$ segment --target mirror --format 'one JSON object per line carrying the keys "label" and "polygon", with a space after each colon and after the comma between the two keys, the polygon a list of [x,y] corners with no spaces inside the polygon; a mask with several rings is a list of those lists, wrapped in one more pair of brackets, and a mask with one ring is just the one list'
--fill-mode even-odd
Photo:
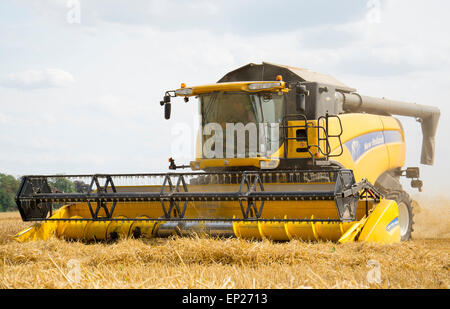
{"label": "mirror", "polygon": [[305,94],[301,93],[297,93],[296,95],[297,111],[305,111],[306,105],[306,98]]}
{"label": "mirror", "polygon": [[296,92],[296,99],[297,111],[305,111],[306,107],[306,96],[309,95],[309,91],[307,90],[305,85],[301,85],[297,87]]}
{"label": "mirror", "polygon": [[162,106],[167,103],[170,103],[171,100],[169,95],[166,95],[164,96],[162,101],[160,101],[160,105]]}
{"label": "mirror", "polygon": [[171,113],[171,103],[165,103],[164,107],[164,111],[165,119],[170,119]]}

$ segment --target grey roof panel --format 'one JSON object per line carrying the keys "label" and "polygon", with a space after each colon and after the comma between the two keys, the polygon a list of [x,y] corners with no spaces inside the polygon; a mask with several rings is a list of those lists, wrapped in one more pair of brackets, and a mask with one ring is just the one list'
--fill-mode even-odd
{"label": "grey roof panel", "polygon": [[250,63],[228,73],[217,82],[247,81],[266,80],[275,80],[276,75],[282,75],[284,80],[290,82],[298,81],[315,82],[326,84],[331,86],[335,86],[336,89],[348,92],[354,92],[355,90],[329,75],[315,72],[306,69],[283,65],[275,64],[267,62],[260,64]]}

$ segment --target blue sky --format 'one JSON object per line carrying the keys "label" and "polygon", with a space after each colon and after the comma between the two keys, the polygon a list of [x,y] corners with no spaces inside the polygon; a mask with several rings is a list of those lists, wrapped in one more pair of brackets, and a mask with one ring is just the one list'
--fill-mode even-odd
{"label": "blue sky", "polygon": [[[450,22],[446,15],[450,10],[449,1],[344,0],[340,1],[196,1],[45,0],[41,1],[5,0],[0,3],[0,171],[16,175],[42,173],[144,172],[167,170],[167,159],[171,154],[171,141],[178,130],[194,130],[196,106],[180,101],[174,104],[172,122],[164,121],[159,101],[166,90],[176,88],[182,81],[189,85],[214,82],[227,72],[250,62],[260,63],[264,61],[302,67],[315,71],[330,74],[363,94],[438,106],[442,114],[437,136],[436,163],[434,167],[421,166],[426,190],[448,188],[446,177],[450,172],[446,157],[450,152],[450,130],[447,99],[450,95],[450,42],[447,38]],[[407,133],[407,166],[415,166],[419,163],[421,136],[420,126],[412,119],[401,118]],[[79,3],[80,23],[68,23],[68,15]],[[188,162],[189,154],[181,154],[180,162]]]}

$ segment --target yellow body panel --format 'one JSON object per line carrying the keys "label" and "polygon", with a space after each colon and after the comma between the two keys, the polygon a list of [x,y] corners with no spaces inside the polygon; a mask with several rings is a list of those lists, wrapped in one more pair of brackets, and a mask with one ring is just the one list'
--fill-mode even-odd
{"label": "yellow body panel", "polygon": [[[152,238],[154,235],[154,230],[157,225],[161,223],[157,222],[151,221],[136,221],[131,224],[130,229],[129,236],[132,236],[131,233],[137,233],[139,230],[139,236],[142,236],[148,238]],[[140,216],[141,219],[148,218],[147,216]]]}
{"label": "yellow body panel", "polygon": [[[130,221],[114,221],[109,224],[109,225],[106,232],[106,235],[112,235],[116,234],[118,239],[119,238],[126,238],[130,236],[129,233],[131,229],[131,225],[134,223]],[[116,218],[119,219],[126,219],[128,218],[124,216],[120,216]]]}
{"label": "yellow body panel", "polygon": [[[33,226],[22,231],[17,234],[12,238],[20,242],[34,240],[47,240],[55,236],[58,236],[57,231],[62,229],[64,227],[57,221],[46,221],[48,222],[38,223],[34,224]],[[70,211],[68,206],[62,206],[57,212],[53,214],[52,218],[70,218],[69,213]],[[80,222],[75,222],[75,220],[70,228],[73,230],[78,228]],[[79,228],[76,233],[78,236],[83,234],[80,234]],[[86,225],[86,222],[82,222],[82,224]],[[83,231],[84,227],[80,230]],[[68,230],[69,234],[71,232]]]}
{"label": "yellow body panel", "polygon": [[[293,239],[312,240],[348,241],[359,240],[381,242],[393,242],[400,238],[398,223],[392,221],[399,216],[396,203],[388,200],[383,200],[377,204],[369,201],[369,206],[372,211],[368,218],[365,217],[365,201],[360,201],[357,210],[356,219],[361,221],[339,223],[307,222],[234,222],[231,229],[236,237],[251,239],[269,239],[279,241],[287,241]],[[27,240],[48,239],[54,236],[68,239],[101,240],[124,238],[135,236],[150,238],[157,235],[159,225],[165,222],[147,221],[124,221],[119,220],[94,222],[78,221],[49,221],[38,224],[16,235],[15,239],[22,242]],[[294,218],[324,218],[337,219],[336,207],[333,201],[272,201],[265,203],[264,210],[265,218],[283,219]],[[240,207],[237,202],[197,202],[189,207],[186,213],[186,218],[211,217],[238,218]],[[128,213],[128,218],[134,218],[143,219],[151,217],[159,217],[163,215],[159,202],[153,203],[117,203],[117,219],[127,219],[121,214]],[[75,205],[65,206],[55,213],[51,218],[72,219],[90,218],[89,213],[85,204],[81,203]],[[359,229],[352,234],[352,229],[355,229],[355,222]],[[357,237],[362,228],[361,235]],[[385,230],[389,225],[389,231]]]}
{"label": "yellow body panel", "polygon": [[[357,113],[339,115],[342,126],[342,133],[340,140],[336,137],[330,137],[329,140],[331,151],[329,159],[338,162],[346,168],[353,170],[357,182],[365,178],[370,182],[374,184],[380,175],[387,171],[404,165],[405,159],[405,148],[403,131],[398,121],[392,117]],[[317,137],[324,138],[323,130],[313,129],[313,133],[308,132],[308,140],[310,145],[318,145],[324,153],[326,149],[325,142],[318,143]],[[288,158],[295,158],[310,157],[309,153],[296,153],[296,149],[300,144],[292,139],[288,148],[289,149]],[[338,119],[333,117],[328,119],[328,129],[329,135],[336,135],[341,132],[341,128],[339,124]],[[358,147],[358,143],[363,152],[355,161],[352,155],[352,147]],[[326,157],[321,153],[317,153],[317,147],[312,147],[311,152],[318,158]],[[325,128],[325,120],[319,121],[307,121],[313,125],[319,125]],[[295,137],[295,128],[289,133],[289,137]],[[304,124],[304,122],[289,122],[290,125]],[[389,135],[395,135],[396,139],[395,142],[389,138]],[[372,134],[372,140],[369,139]],[[382,136],[382,140],[378,138]],[[342,149],[340,146],[342,142]]]}
{"label": "yellow body panel", "polygon": [[[341,156],[330,158],[340,163],[347,168],[352,169],[354,173],[356,181],[366,178],[371,184],[375,183],[379,176],[387,171],[404,165],[405,157],[404,135],[401,127],[396,119],[392,117],[367,114],[345,114],[340,116],[343,129],[343,133],[341,139],[343,146],[343,153]],[[369,147],[356,161],[352,156],[352,149],[354,140],[363,149]],[[330,143],[333,150],[332,154],[340,152],[340,148],[336,139],[331,139]],[[389,134],[395,134],[401,139],[396,142],[391,142],[388,137]],[[372,139],[361,145],[361,141],[364,141],[364,136],[375,135]],[[379,133],[383,135],[384,142],[378,140]],[[330,118],[330,128],[336,120]],[[334,124],[336,130],[336,124]]]}
{"label": "yellow body panel", "polygon": [[358,241],[374,242],[381,243],[391,243],[400,242],[400,227],[398,221],[399,214],[397,205],[395,201],[385,200],[376,207],[370,215],[365,223],[360,235],[359,236]]}
{"label": "yellow body panel", "polygon": [[[318,124],[316,120],[311,121],[307,121],[308,126],[312,129],[307,130],[308,143],[304,141],[298,141],[295,139],[289,141],[288,146],[288,158],[311,158],[311,154],[316,157],[319,157],[319,151],[317,142],[318,140],[319,130],[312,128]],[[305,130],[307,126],[306,125],[304,120],[298,120],[296,121],[288,121],[288,126],[290,127],[288,130],[288,137],[292,138],[296,137],[297,130]],[[312,145],[308,152],[307,144]],[[284,148],[282,154],[284,156]],[[321,137],[324,135],[320,135]]]}
{"label": "yellow body panel", "polygon": [[[260,168],[261,161],[271,161],[267,158],[230,158],[232,159],[224,158],[219,158],[217,159],[200,159],[197,161],[191,162],[191,167],[195,170],[203,170],[207,168],[222,167],[253,167]],[[196,168],[195,163],[199,161],[199,165]]]}
{"label": "yellow body panel", "polygon": [[[84,232],[88,223],[89,222],[83,221],[74,221],[70,222],[66,221],[62,221],[54,222],[49,221],[43,224],[51,223],[53,226],[57,226],[54,232],[48,235],[54,236],[53,235],[67,239],[79,239],[80,237],[84,238],[85,233]],[[67,216],[60,218],[81,219],[84,217],[78,216]]]}
{"label": "yellow body panel", "polygon": [[[252,92],[267,91],[274,91],[272,92],[280,91],[287,92],[290,90],[286,87],[286,83],[282,81],[249,81],[247,82],[233,82],[221,83],[202,85],[192,87],[182,88],[175,90],[176,91],[187,89],[192,89],[192,93],[188,95],[179,95],[182,96],[192,96],[214,92],[221,91],[227,92],[240,91]],[[279,86],[255,90],[249,89],[249,84],[270,84],[273,83],[278,83],[281,85]]]}
{"label": "yellow body panel", "polygon": [[[329,159],[337,162],[346,168],[353,170],[357,182],[364,178],[374,184],[379,176],[389,170],[403,166],[405,161],[405,147],[403,131],[398,121],[394,117],[355,113],[339,115],[342,126],[342,134],[340,139],[330,136],[329,141],[331,151]],[[195,163],[199,164],[197,169],[246,166],[260,167],[260,161],[269,161],[271,158],[238,158],[216,159],[202,159],[201,154],[197,152]],[[318,137],[324,138],[324,131],[316,128],[310,128],[307,133],[311,153],[318,159],[326,157],[317,148],[321,147],[322,152],[326,152],[325,142],[318,143]],[[288,158],[311,158],[309,152],[296,150],[306,147],[304,142],[289,139],[288,152]],[[329,117],[328,125],[329,135],[337,135],[341,130],[338,119]],[[277,151],[270,157],[283,159],[285,148],[283,143]],[[355,160],[351,154],[355,147],[360,147],[363,153]],[[325,121],[307,120],[311,126],[325,126]],[[289,126],[305,126],[304,121],[288,121]],[[291,138],[296,137],[296,130],[303,128],[290,128],[287,136]],[[397,138],[393,141],[389,135],[393,135]],[[338,156],[333,156],[342,153]]]}
{"label": "yellow body panel", "polygon": [[382,200],[378,206],[371,212],[368,218],[364,218],[358,222],[355,222],[339,240],[340,243],[345,243],[353,241],[357,239],[359,241],[373,242],[386,244],[400,242],[401,238],[400,233],[398,208],[395,201],[387,200]]}
{"label": "yellow body panel", "polygon": [[344,233],[343,234],[338,241],[341,243],[345,243],[354,241],[358,236],[361,230],[364,226],[364,225],[367,220],[367,218],[364,218],[359,221],[352,224],[350,228]]}

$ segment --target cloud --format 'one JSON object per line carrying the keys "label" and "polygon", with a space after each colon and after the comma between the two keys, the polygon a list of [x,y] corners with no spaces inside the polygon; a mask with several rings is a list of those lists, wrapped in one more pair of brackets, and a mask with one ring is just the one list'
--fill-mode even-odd
{"label": "cloud", "polygon": [[[136,0],[132,1],[114,0],[75,0],[69,3],[80,3],[80,26],[97,26],[103,23],[112,23],[124,25],[143,25],[156,29],[167,31],[174,31],[200,29],[208,29],[215,33],[238,33],[243,36],[262,36],[268,33],[275,33],[327,24],[334,25],[358,19],[366,13],[366,5],[364,1],[357,0],[335,1],[321,0],[311,1],[307,0],[297,1],[280,0],[275,3],[269,0],[250,0],[246,1],[234,0],[225,1],[215,0],[193,0],[189,1],[175,0]],[[63,24],[71,9],[64,1],[50,0],[29,3],[22,0],[27,7],[31,7],[40,15]]]}
{"label": "cloud", "polygon": [[[279,1],[257,0],[239,1],[193,0],[188,2],[179,0],[81,0],[81,24],[71,24],[67,22],[68,1],[55,0],[29,1],[21,0],[12,5],[4,5],[3,13],[11,19],[1,20],[0,35],[0,86],[12,88],[0,88],[0,130],[18,144],[12,144],[0,139],[0,148],[7,149],[0,160],[3,169],[14,173],[104,171],[120,172],[165,169],[171,152],[171,128],[179,123],[197,126],[195,99],[186,104],[181,100],[173,101],[171,122],[164,120],[160,100],[165,90],[176,88],[181,81],[191,85],[215,82],[226,73],[250,62],[259,63],[264,61],[302,67],[318,72],[330,74],[363,94],[439,106],[442,112],[436,140],[436,167],[423,167],[425,184],[445,184],[444,174],[450,173],[445,161],[449,149],[445,141],[450,138],[449,109],[444,100],[450,95],[449,72],[450,41],[445,39],[450,21],[446,15],[450,7],[450,1],[437,1],[433,5],[419,0],[403,1],[380,0],[380,22],[366,18],[375,1],[348,0],[344,1]],[[407,133],[407,166],[417,166],[420,153],[421,130],[413,118],[404,118],[402,122]],[[6,74],[32,68],[62,67],[73,74],[61,79],[43,70]],[[17,91],[13,88],[35,89],[46,87],[65,87],[72,87],[37,91]],[[46,137],[49,141],[38,139],[37,144],[27,143],[37,135]],[[63,147],[59,141],[68,141]]]}
{"label": "cloud", "polygon": [[52,88],[56,88],[67,87],[74,83],[75,79],[72,74],[66,71],[59,69],[52,69],[49,68],[41,70],[28,70],[26,71],[8,74],[4,79],[0,81],[0,85],[9,88],[25,89],[26,90],[33,89]]}
{"label": "cloud", "polygon": [[10,122],[10,116],[2,113],[0,113],[0,124],[5,124]]}
{"label": "cloud", "polygon": [[115,95],[111,94],[102,94],[98,99],[94,100],[91,104],[91,112],[96,112],[97,110],[99,114],[108,115],[105,117],[109,118],[114,117],[114,119],[135,119],[136,117],[140,117],[149,113],[150,111],[148,107],[142,104],[139,104],[129,99],[125,98],[121,98]]}

